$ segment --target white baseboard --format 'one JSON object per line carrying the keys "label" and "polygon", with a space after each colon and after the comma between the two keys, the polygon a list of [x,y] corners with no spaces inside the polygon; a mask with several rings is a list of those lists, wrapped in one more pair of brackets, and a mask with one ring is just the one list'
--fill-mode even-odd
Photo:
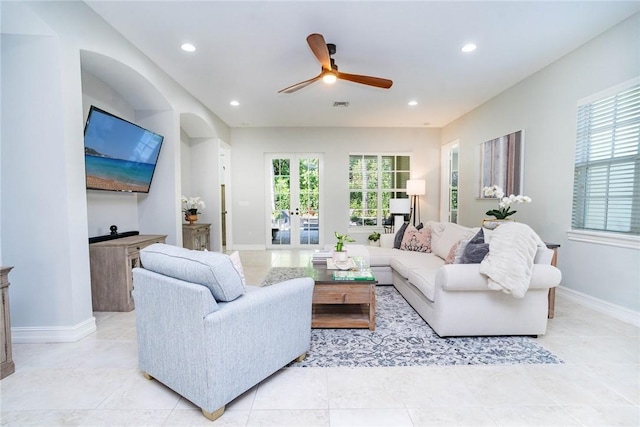
{"label": "white baseboard", "polygon": [[71,326],[49,327],[11,327],[12,343],[22,344],[25,343],[55,343],[76,342],[96,331],[95,317],[92,317],[76,325]]}
{"label": "white baseboard", "polygon": [[640,327],[640,313],[585,294],[562,286],[558,286],[556,291],[558,295],[599,312],[610,316],[635,326]]}

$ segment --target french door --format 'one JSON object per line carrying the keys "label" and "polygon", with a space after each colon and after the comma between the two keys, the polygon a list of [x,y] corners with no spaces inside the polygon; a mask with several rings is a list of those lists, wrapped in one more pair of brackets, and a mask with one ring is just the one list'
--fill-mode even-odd
{"label": "french door", "polygon": [[270,248],[293,248],[316,247],[322,244],[321,230],[323,205],[321,199],[323,158],[321,154],[301,153],[289,153],[285,154],[266,154],[266,160],[267,182],[269,186],[267,190],[267,227],[266,246]]}

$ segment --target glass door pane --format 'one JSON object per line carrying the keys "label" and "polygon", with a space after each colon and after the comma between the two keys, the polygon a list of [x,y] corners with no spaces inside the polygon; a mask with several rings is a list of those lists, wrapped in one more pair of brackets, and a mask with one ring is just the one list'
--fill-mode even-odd
{"label": "glass door pane", "polygon": [[268,211],[270,211],[269,225],[270,229],[267,239],[267,247],[307,247],[320,244],[321,236],[320,232],[321,204],[320,200],[321,160],[320,155],[300,154],[279,154],[266,157],[269,176],[270,196]]}
{"label": "glass door pane", "polygon": [[320,191],[319,182],[320,178],[319,163],[319,158],[298,158],[299,174],[299,185],[298,189],[300,214],[300,226],[299,245],[315,245],[319,244],[319,237],[320,229],[319,225],[320,205],[319,201]]}
{"label": "glass door pane", "polygon": [[290,237],[291,223],[290,213],[291,205],[291,186],[290,159],[284,158],[275,158],[271,160],[271,243],[274,245],[289,245],[291,242]]}

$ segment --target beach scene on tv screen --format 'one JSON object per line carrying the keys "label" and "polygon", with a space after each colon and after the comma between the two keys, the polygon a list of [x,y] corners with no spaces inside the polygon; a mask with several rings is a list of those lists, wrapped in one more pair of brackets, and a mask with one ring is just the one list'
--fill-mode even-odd
{"label": "beach scene on tv screen", "polygon": [[94,110],[90,117],[85,134],[85,161],[87,189],[95,189],[117,191],[148,192],[163,138],[159,135],[117,118]]}

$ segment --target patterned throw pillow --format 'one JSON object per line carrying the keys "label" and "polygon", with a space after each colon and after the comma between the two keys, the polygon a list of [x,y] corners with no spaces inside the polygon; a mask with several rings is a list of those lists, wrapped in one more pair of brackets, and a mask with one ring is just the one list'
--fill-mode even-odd
{"label": "patterned throw pillow", "polygon": [[400,247],[401,250],[410,251],[424,252],[428,253],[431,252],[431,237],[429,227],[418,230],[414,225],[409,225],[406,229]]}
{"label": "patterned throw pillow", "polygon": [[453,246],[452,245],[449,252],[445,260],[445,264],[453,264],[455,260],[456,256],[456,253],[460,244],[460,242],[456,242]]}

